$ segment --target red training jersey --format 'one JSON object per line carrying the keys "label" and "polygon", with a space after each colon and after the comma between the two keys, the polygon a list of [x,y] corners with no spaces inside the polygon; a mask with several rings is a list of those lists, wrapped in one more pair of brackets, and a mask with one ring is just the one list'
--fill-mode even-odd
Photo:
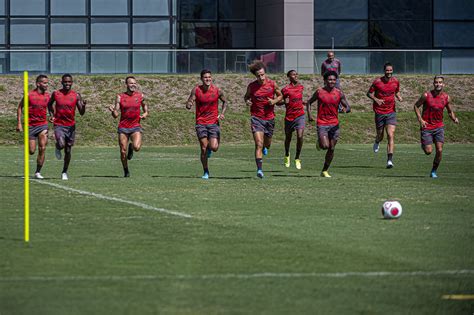
{"label": "red training jersey", "polygon": [[423,106],[422,119],[427,123],[425,128],[422,130],[429,130],[444,127],[443,118],[444,109],[449,103],[448,94],[442,92],[438,95],[435,95],[434,91],[430,91],[425,93],[425,100]]}
{"label": "red training jersey", "polygon": [[204,125],[217,124],[218,122],[218,110],[219,90],[217,87],[211,84],[206,92],[204,89],[204,85],[200,85],[196,86],[195,90],[196,104],[196,124]]}
{"label": "red training jersey", "polygon": [[142,104],[143,98],[143,94],[139,92],[133,92],[132,95],[125,93],[120,94],[120,110],[121,114],[119,123],[118,128],[132,128],[141,127],[140,122],[140,107]]}
{"label": "red training jersey", "polygon": [[53,92],[53,96],[56,103],[56,109],[54,117],[54,125],[59,126],[75,126],[75,116],[76,106],[78,98],[78,94],[75,91],[71,90],[68,92],[62,89]]}
{"label": "red training jersey", "polygon": [[399,92],[399,81],[394,77],[392,77],[386,82],[383,77],[382,77],[375,80],[372,84],[369,90],[369,93],[375,93],[375,97],[384,101],[384,104],[378,105],[374,100],[373,105],[373,109],[375,113],[380,114],[389,114],[395,112],[395,94]]}
{"label": "red training jersey", "polygon": [[342,96],[342,92],[338,89],[334,88],[330,91],[323,88],[319,88],[317,92],[318,92],[317,100],[318,102],[317,119],[317,126],[331,126],[339,124],[338,115],[338,109],[340,101]]}
{"label": "red training jersey", "polygon": [[274,105],[270,105],[268,98],[273,99],[275,91],[275,82],[267,78],[264,83],[260,85],[257,80],[249,84],[250,94],[252,104],[250,109],[251,115],[264,120],[269,120],[274,119]]}
{"label": "red training jersey", "polygon": [[47,119],[47,106],[50,99],[50,95],[46,92],[43,94],[39,93],[36,89],[28,93],[29,104],[28,108],[29,114],[29,126],[33,127],[40,126],[48,124]]}
{"label": "red training jersey", "polygon": [[294,85],[290,83],[282,89],[283,98],[286,100],[288,97],[289,102],[285,104],[286,109],[285,120],[289,121],[293,121],[297,118],[305,114],[303,103],[303,94],[304,86],[300,84]]}

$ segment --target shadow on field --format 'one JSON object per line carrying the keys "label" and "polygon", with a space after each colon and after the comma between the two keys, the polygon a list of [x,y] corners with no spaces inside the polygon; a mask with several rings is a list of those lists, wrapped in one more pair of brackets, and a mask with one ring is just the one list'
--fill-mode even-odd
{"label": "shadow on field", "polygon": [[124,176],[112,175],[83,175],[79,177],[86,178],[120,178]]}
{"label": "shadow on field", "polygon": [[[263,170],[264,173],[281,173],[284,171],[275,171]],[[249,173],[254,173],[257,171],[253,170],[240,170],[240,172]]]}
{"label": "shadow on field", "polygon": [[[199,176],[179,175],[167,175],[169,176],[161,175],[153,175],[150,177],[159,178],[184,178],[197,179],[201,179],[201,177]],[[233,179],[237,180],[242,179],[250,179],[254,177],[244,176],[246,177],[238,177],[214,176],[210,176],[210,179]]]}
{"label": "shadow on field", "polygon": [[19,175],[0,175],[0,178],[23,178],[23,176]]}
{"label": "shadow on field", "polygon": [[358,168],[367,169],[371,169],[380,168],[375,166],[361,165],[341,165],[339,166],[332,166],[332,168],[339,168],[343,169]]}
{"label": "shadow on field", "polygon": [[8,241],[23,242],[24,240],[20,238],[8,238],[1,236],[0,237],[0,241]]}
{"label": "shadow on field", "polygon": [[307,175],[289,174],[273,174],[272,177],[286,177],[303,178],[318,178],[320,177],[319,173],[318,175]]}
{"label": "shadow on field", "polygon": [[429,178],[428,176],[418,175],[376,175],[376,177],[385,177],[402,178]]}

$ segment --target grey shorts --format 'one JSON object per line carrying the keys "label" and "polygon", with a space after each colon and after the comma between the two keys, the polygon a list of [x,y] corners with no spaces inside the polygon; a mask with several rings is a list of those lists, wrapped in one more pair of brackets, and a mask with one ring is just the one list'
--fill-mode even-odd
{"label": "grey shorts", "polygon": [[45,124],[45,125],[30,127],[32,126],[29,126],[28,131],[29,139],[32,140],[36,139],[39,135],[39,134],[45,130],[48,131],[48,124]]}
{"label": "grey shorts", "polygon": [[430,145],[434,142],[436,143],[441,142],[439,143],[444,143],[444,128],[443,127],[429,130],[421,130],[421,145],[423,146]]}
{"label": "grey shorts", "polygon": [[54,126],[54,132],[55,138],[57,143],[61,144],[62,147],[66,145],[69,146],[73,146],[75,141],[75,125],[73,126]]}
{"label": "grey shorts", "polygon": [[135,127],[133,128],[118,128],[118,134],[124,134],[128,136],[136,132],[142,132],[142,128],[140,127]]}
{"label": "grey shorts", "polygon": [[296,118],[293,121],[289,121],[285,120],[285,133],[288,133],[294,131],[292,130],[297,130],[304,129],[305,127],[305,116],[304,114]]}
{"label": "grey shorts", "polygon": [[397,125],[396,114],[396,112],[391,112],[393,113],[385,114],[375,114],[375,120],[376,128],[379,129],[387,125]]}
{"label": "grey shorts", "polygon": [[206,125],[196,124],[195,126],[196,132],[198,139],[206,138],[210,139],[211,138],[215,138],[219,139],[220,137],[220,126],[217,124],[212,124]]}
{"label": "grey shorts", "polygon": [[325,126],[317,126],[317,130],[319,139],[320,139],[325,136],[329,138],[328,139],[332,140],[333,139],[337,141],[339,139],[340,131],[339,125],[329,125]]}
{"label": "grey shorts", "polygon": [[263,132],[266,137],[271,138],[273,134],[274,130],[274,126],[275,124],[274,119],[269,120],[265,120],[258,118],[254,116],[251,116],[251,127],[252,133],[261,132]]}

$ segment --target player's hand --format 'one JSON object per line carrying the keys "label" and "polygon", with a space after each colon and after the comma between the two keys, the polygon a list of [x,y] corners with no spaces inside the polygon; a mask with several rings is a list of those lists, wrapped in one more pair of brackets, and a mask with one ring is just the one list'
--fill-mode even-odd
{"label": "player's hand", "polygon": [[246,101],[246,105],[251,106],[252,104],[252,103],[251,99],[247,99]]}
{"label": "player's hand", "polygon": [[186,104],[186,109],[190,110],[191,109],[193,104],[191,103],[193,102],[188,101]]}
{"label": "player's hand", "polygon": [[16,131],[21,132],[23,131],[23,128],[21,123],[18,123],[17,126]]}
{"label": "player's hand", "polygon": [[54,123],[54,119],[55,121],[54,116],[50,116],[48,120],[50,121],[48,122]]}
{"label": "player's hand", "polygon": [[420,124],[421,128],[425,128],[427,124],[425,120],[424,122],[423,118],[420,122]]}
{"label": "player's hand", "polygon": [[145,113],[141,115],[140,114],[140,119],[145,120],[147,118],[148,114],[149,113]]}
{"label": "player's hand", "polygon": [[115,110],[115,106],[114,105],[110,105],[108,108],[108,109],[110,112],[114,112]]}
{"label": "player's hand", "polygon": [[275,104],[275,100],[269,97],[266,99],[268,99],[269,105],[274,106]]}
{"label": "player's hand", "polygon": [[225,119],[225,115],[222,113],[218,115],[218,120],[224,120]]}
{"label": "player's hand", "polygon": [[86,106],[87,102],[86,100],[82,100],[84,108]]}
{"label": "player's hand", "polygon": [[404,99],[400,96],[396,98],[399,100],[397,101],[402,102],[403,100]]}
{"label": "player's hand", "polygon": [[309,122],[314,122],[314,117],[312,115],[308,115],[308,118]]}
{"label": "player's hand", "polygon": [[375,98],[375,102],[380,106],[384,104],[385,103],[383,99],[381,99]]}
{"label": "player's hand", "polygon": [[453,122],[456,124],[459,124],[459,119],[456,117]]}

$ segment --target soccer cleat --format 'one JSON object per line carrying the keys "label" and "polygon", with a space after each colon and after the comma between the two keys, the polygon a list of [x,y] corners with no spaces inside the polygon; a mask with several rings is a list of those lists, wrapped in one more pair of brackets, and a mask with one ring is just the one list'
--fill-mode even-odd
{"label": "soccer cleat", "polygon": [[207,149],[207,158],[210,158],[212,155],[212,150],[208,148]]}
{"label": "soccer cleat", "polygon": [[127,159],[130,160],[133,158],[133,147],[132,143],[129,143],[128,148]]}
{"label": "soccer cleat", "polygon": [[373,149],[374,153],[380,152],[379,151],[379,142],[377,142],[375,141],[373,145]]}
{"label": "soccer cleat", "polygon": [[62,173],[61,178],[63,180],[68,180],[68,176],[67,173],[63,172],[65,173]]}
{"label": "soccer cleat", "polygon": [[268,153],[268,149],[265,147],[263,147],[262,152],[265,157]]}
{"label": "soccer cleat", "polygon": [[61,160],[62,156],[61,149],[60,151],[57,147],[55,150],[55,157],[59,160]]}
{"label": "soccer cleat", "polygon": [[44,179],[44,177],[39,173],[41,172],[36,172],[34,175],[35,178],[38,179]]}
{"label": "soccer cleat", "polygon": [[295,159],[295,165],[296,169],[300,170],[301,168],[301,160],[299,159]]}
{"label": "soccer cleat", "polygon": [[285,167],[289,168],[290,166],[290,156],[288,155],[289,156],[285,156],[284,159],[284,163]]}
{"label": "soccer cleat", "polygon": [[329,178],[332,176],[327,172],[329,171],[322,171],[321,173],[321,177]]}
{"label": "soccer cleat", "polygon": [[264,174],[262,170],[257,170],[257,177],[263,179],[264,178]]}
{"label": "soccer cleat", "polygon": [[127,169],[125,172],[124,170],[124,177],[130,177],[130,173]]}
{"label": "soccer cleat", "polygon": [[205,180],[209,179],[209,173],[208,172],[204,172],[203,176],[200,178],[205,179],[207,179]]}
{"label": "soccer cleat", "polygon": [[386,168],[389,169],[393,168],[394,165],[392,161],[390,159],[389,161],[388,159]]}
{"label": "soccer cleat", "polygon": [[437,171],[431,171],[430,176],[432,178],[438,178],[438,176],[436,172]]}

